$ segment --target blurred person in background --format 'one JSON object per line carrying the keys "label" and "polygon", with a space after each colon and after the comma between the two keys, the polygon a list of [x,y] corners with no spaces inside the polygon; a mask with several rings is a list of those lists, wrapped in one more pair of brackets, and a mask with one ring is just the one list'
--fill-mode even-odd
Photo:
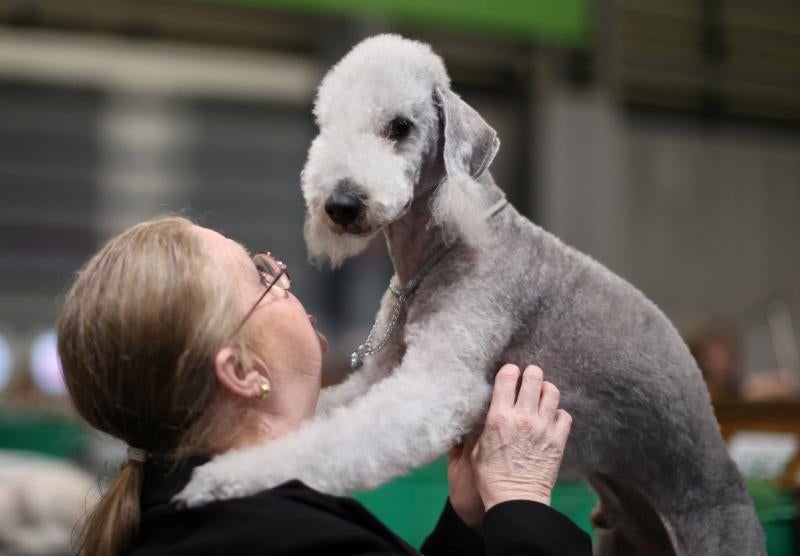
{"label": "blurred person in background", "polygon": [[94,482],[88,474],[72,464],[23,452],[0,451],[0,556],[65,556],[71,553],[71,540],[74,529],[81,521],[86,508],[95,504],[97,500]]}
{"label": "blurred person in background", "polygon": [[741,343],[738,335],[732,326],[719,322],[705,324],[695,329],[687,338],[687,344],[703,375],[713,401],[720,401],[740,398],[743,378]]}
{"label": "blurred person in background", "polygon": [[[251,258],[242,245],[181,218],[163,218],[136,225],[112,239],[79,273],[66,298],[58,322],[59,352],[69,393],[78,411],[91,425],[128,443],[128,459],[88,520],[80,540],[79,552],[90,556],[179,554],[419,554],[354,501],[317,492],[295,480],[251,496],[214,502],[193,509],[180,508],[171,500],[186,485],[194,468],[218,454],[294,433],[314,413],[320,391],[321,360],[327,344],[298,300],[289,292],[290,282],[285,266],[266,253]],[[486,428],[475,445],[453,448],[448,464],[449,500],[435,529],[421,549],[429,556],[449,554],[591,554],[590,538],[567,518],[548,506],[571,423],[569,415],[558,407],[558,390],[533,366],[524,372],[508,364],[498,373]]]}
{"label": "blurred person in background", "polygon": [[689,348],[703,374],[713,401],[746,400],[750,401],[767,400],[792,399],[800,396],[800,376],[791,368],[774,368],[748,371],[743,366],[744,357],[741,336],[733,325],[723,321],[711,321],[696,328],[687,338]]}

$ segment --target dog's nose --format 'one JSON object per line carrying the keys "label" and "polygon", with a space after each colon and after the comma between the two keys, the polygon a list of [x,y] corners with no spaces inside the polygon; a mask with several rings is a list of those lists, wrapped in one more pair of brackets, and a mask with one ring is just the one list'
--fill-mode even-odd
{"label": "dog's nose", "polygon": [[362,207],[362,203],[359,197],[354,193],[347,191],[335,191],[327,200],[325,204],[325,210],[333,222],[342,226],[346,226],[355,222],[358,217]]}

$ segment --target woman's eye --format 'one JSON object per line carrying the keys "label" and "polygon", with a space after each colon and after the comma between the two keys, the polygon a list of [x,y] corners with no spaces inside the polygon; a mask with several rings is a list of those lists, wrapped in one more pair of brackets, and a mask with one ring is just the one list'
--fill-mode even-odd
{"label": "woman's eye", "polygon": [[263,261],[257,260],[254,264],[259,274],[264,278],[267,278],[274,273],[273,272],[269,265]]}
{"label": "woman's eye", "polygon": [[409,134],[413,126],[412,122],[402,117],[397,117],[390,122],[387,131],[387,137],[393,141],[398,141],[406,138]]}

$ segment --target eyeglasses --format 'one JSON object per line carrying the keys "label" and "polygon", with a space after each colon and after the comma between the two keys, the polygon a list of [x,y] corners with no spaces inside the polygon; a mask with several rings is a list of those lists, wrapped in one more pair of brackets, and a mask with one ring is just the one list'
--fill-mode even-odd
{"label": "eyeglasses", "polygon": [[261,302],[275,284],[282,289],[289,290],[291,286],[291,279],[288,273],[286,264],[275,258],[270,252],[258,252],[253,257],[253,262],[260,276],[261,283],[265,289],[253,306],[245,315],[239,325],[234,335],[240,331],[246,322],[253,314]]}

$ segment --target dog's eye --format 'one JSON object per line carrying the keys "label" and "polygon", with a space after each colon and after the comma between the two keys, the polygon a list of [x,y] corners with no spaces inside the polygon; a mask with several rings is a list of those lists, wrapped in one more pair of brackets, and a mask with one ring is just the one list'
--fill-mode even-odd
{"label": "dog's eye", "polygon": [[409,134],[413,126],[412,122],[402,117],[395,117],[389,124],[387,130],[387,137],[393,141],[397,141],[406,138]]}

